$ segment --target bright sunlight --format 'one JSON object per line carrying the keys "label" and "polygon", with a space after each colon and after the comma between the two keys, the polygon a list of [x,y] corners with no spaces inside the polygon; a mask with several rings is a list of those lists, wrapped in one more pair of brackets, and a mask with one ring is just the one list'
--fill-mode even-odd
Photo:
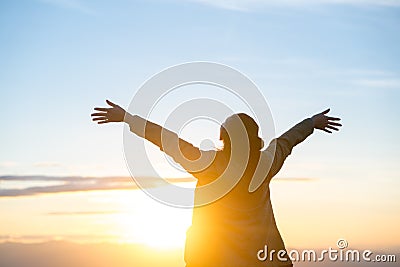
{"label": "bright sunlight", "polygon": [[112,214],[112,228],[113,233],[119,236],[120,241],[124,243],[141,243],[152,247],[161,248],[170,248],[183,247],[185,242],[186,232],[191,223],[192,210],[176,208],[167,206],[156,201],[147,196],[143,197],[143,192],[139,190],[131,191],[116,192],[116,198],[121,208],[121,213]]}

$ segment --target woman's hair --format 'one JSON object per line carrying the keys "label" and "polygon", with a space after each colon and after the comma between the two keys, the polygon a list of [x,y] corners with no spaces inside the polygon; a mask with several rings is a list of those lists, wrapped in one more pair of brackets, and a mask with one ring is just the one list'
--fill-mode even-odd
{"label": "woman's hair", "polygon": [[239,142],[243,140],[240,145],[243,146],[243,143],[246,143],[245,137],[246,139],[247,137],[250,151],[258,151],[262,149],[264,145],[263,141],[258,135],[259,129],[258,125],[253,118],[248,115],[244,113],[240,113],[229,116],[221,126],[220,131],[220,140],[223,140],[224,146],[222,150],[227,152],[231,150],[232,146],[230,135],[236,133],[241,133]]}

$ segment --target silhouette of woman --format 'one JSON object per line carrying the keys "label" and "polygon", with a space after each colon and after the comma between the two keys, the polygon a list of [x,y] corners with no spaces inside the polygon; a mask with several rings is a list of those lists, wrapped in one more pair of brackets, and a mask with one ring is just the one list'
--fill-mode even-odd
{"label": "silhouette of woman", "polygon": [[[195,203],[199,196],[197,192],[198,187],[214,181],[224,175],[229,177],[238,178],[238,182],[232,190],[221,198],[209,204],[193,209],[192,225],[187,232],[185,251],[185,257],[186,267],[226,267],[285,266],[293,266],[285,248],[285,246],[276,224],[271,204],[269,186],[271,180],[281,168],[285,160],[295,146],[304,140],[313,133],[314,128],[330,133],[337,131],[341,125],[338,118],[327,116],[328,109],[302,121],[280,136],[272,140],[264,150],[263,140],[258,136],[259,126],[250,116],[242,113],[233,115],[227,118],[220,128],[220,138],[224,144],[223,150],[215,151],[204,151],[181,139],[174,133],[156,124],[135,115],[131,115],[119,106],[107,100],[108,108],[95,108],[96,112],[92,114],[93,120],[100,124],[115,122],[124,122],[128,124],[132,132],[150,141],[170,156],[198,180],[195,193]],[[260,172],[262,182],[250,191],[251,181],[256,178],[260,166],[268,166],[267,172]],[[211,160],[207,164],[200,167],[192,163],[203,157]],[[235,166],[241,166],[243,171],[237,172]],[[276,252],[266,255],[266,246],[269,252]]]}

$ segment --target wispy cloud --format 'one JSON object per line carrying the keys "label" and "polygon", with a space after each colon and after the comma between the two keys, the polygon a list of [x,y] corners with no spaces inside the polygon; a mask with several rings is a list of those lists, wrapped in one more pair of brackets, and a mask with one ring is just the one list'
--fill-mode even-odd
{"label": "wispy cloud", "polygon": [[353,70],[348,70],[342,74],[343,77],[347,77],[349,85],[353,87],[367,89],[385,89],[389,90],[400,89],[400,73],[396,72],[384,70],[376,70],[358,69]]}
{"label": "wispy cloud", "polygon": [[17,165],[18,165],[18,163],[13,161],[2,161],[4,162],[0,162],[0,168],[5,167],[3,168],[13,167]]}
{"label": "wispy cloud", "polygon": [[193,0],[191,1],[219,8],[242,11],[249,11],[264,7],[279,6],[291,6],[296,7],[296,6],[319,5],[341,5],[364,6],[375,6],[400,7],[400,0]]}
{"label": "wispy cloud", "polygon": [[[26,243],[32,243],[36,244],[42,242],[50,242],[54,240],[69,240],[77,242],[89,242],[95,240],[116,240],[118,236],[112,235],[90,234],[83,235],[85,234],[74,234],[72,235],[64,234],[62,235],[0,235],[0,246],[6,244],[5,242],[21,243],[26,245]],[[2,252],[0,247],[0,254]]]}
{"label": "wispy cloud", "polygon": [[[29,196],[43,194],[65,193],[72,192],[107,190],[134,190],[139,188],[131,177],[82,177],[78,176],[66,177],[42,176],[0,176],[0,183],[15,182],[26,183],[27,187],[12,188],[0,187],[0,197],[12,197]],[[163,184],[160,178],[150,177],[139,177],[140,183],[142,187],[151,188],[159,187]],[[89,215],[111,213],[115,213],[116,211],[76,211],[71,212],[52,212],[46,214],[48,215]],[[311,182],[317,180],[314,178],[275,178],[274,181],[293,182]],[[195,179],[191,177],[185,178],[168,178],[164,180],[174,184],[181,183],[195,182]],[[39,186],[29,186],[38,182],[44,182]]]}
{"label": "wispy cloud", "polygon": [[338,89],[332,90],[330,93],[338,94],[343,92],[347,94],[350,93],[364,94],[366,89],[376,90],[377,89],[400,89],[400,74],[398,71],[385,69],[378,69],[348,68],[337,66],[330,66],[316,60],[296,58],[289,58],[285,59],[281,59],[273,61],[268,61],[275,67],[270,71],[271,75],[276,75],[276,77],[281,79],[287,75],[286,73],[282,74],[274,74],[273,69],[281,69],[283,68],[291,70],[290,77],[298,76],[299,78],[303,77],[308,73],[312,73],[314,77],[316,77],[325,81],[332,81],[331,85],[340,81],[344,85],[352,89],[351,91]]}
{"label": "wispy cloud", "polygon": [[[26,182],[28,186],[29,186],[30,182],[44,181],[49,183],[48,185],[40,186],[34,186],[22,188],[12,189],[6,188],[0,189],[0,197],[9,197],[28,196],[40,194],[63,193],[84,191],[107,190],[121,190],[138,189],[138,187],[130,177],[63,177],[41,176],[0,176],[0,182]],[[159,178],[149,177],[143,177],[141,178],[136,178],[141,180],[141,186],[149,188],[161,186],[162,182]],[[171,183],[194,182],[194,178],[168,178],[167,181]],[[54,182],[58,182],[60,184],[54,184]]]}
{"label": "wispy cloud", "polygon": [[361,86],[374,88],[391,89],[400,89],[400,79],[392,79],[388,78],[390,79],[365,79],[355,80],[354,83]]}

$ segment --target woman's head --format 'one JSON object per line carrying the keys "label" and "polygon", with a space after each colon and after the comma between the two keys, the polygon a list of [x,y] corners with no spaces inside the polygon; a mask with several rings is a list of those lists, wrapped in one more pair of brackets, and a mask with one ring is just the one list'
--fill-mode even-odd
{"label": "woman's head", "polygon": [[[240,113],[229,116],[221,126],[220,131],[220,140],[222,140],[224,144],[224,150],[231,150],[232,146],[235,146],[236,141],[238,146],[242,146],[246,143],[250,147],[250,151],[258,151],[262,149],[264,145],[263,140],[258,136],[259,128],[258,124],[248,115],[244,113]],[[246,138],[249,142],[247,143]]]}

